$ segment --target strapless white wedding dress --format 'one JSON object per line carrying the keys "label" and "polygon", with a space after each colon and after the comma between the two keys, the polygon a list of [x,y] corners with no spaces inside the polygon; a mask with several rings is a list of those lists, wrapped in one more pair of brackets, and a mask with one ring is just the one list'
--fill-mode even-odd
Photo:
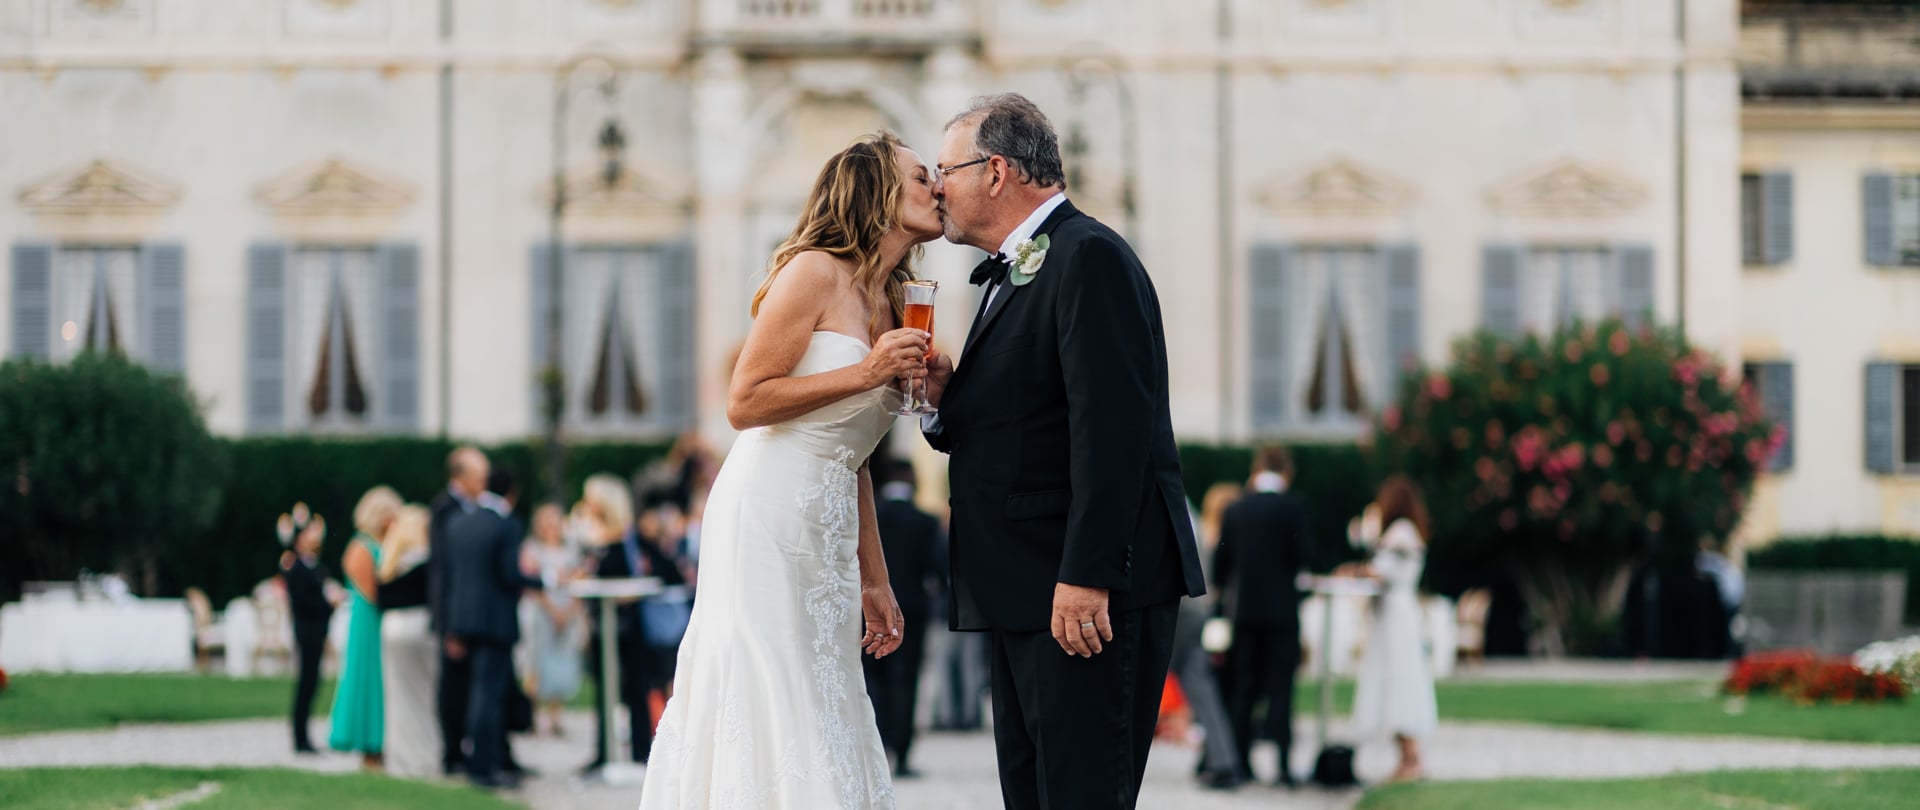
{"label": "strapless white wedding dress", "polygon": [[[864,684],[859,643],[864,630],[856,553],[859,523],[856,467],[871,454],[893,423],[900,396],[894,386],[884,386],[837,402],[781,424],[744,431],[732,447],[710,492],[704,517],[697,598],[678,658],[673,696],[664,708],[643,789],[641,810],[681,810],[737,808],[803,810],[894,808],[890,773]],[[792,377],[807,376],[859,363],[869,352],[867,344],[838,332],[815,332]]]}

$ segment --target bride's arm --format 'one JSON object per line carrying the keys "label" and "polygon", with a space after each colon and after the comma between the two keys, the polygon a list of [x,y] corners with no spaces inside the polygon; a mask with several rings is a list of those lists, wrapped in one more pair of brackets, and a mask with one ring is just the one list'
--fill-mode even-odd
{"label": "bride's arm", "polygon": [[895,651],[903,642],[904,619],[891,587],[877,523],[877,509],[872,482],[871,459],[860,467],[858,474],[858,502],[859,506],[857,559],[861,578],[862,606],[865,632],[862,639],[862,651],[882,657]]}
{"label": "bride's arm", "polygon": [[736,431],[783,422],[863,391],[872,390],[920,366],[926,346],[922,331],[901,329],[885,334],[862,363],[804,377],[788,377],[800,362],[831,301],[845,293],[844,276],[829,257],[813,253],[803,253],[793,259],[778,273],[754,320],[731,379],[727,415]]}

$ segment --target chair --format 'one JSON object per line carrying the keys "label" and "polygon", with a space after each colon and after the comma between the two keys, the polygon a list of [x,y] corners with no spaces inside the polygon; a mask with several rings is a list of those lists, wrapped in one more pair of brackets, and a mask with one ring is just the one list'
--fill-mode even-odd
{"label": "chair", "polygon": [[193,627],[193,642],[196,658],[196,669],[203,673],[209,671],[213,654],[216,650],[224,656],[227,647],[224,629],[215,622],[209,598],[204,591],[196,587],[189,587],[184,590],[185,600],[192,615]]}
{"label": "chair", "polygon": [[1485,626],[1491,603],[1491,592],[1485,588],[1475,588],[1462,593],[1457,603],[1456,614],[1456,660],[1462,663],[1485,663]]}
{"label": "chair", "polygon": [[264,671],[260,665],[261,658],[278,658],[284,668],[280,671],[291,669],[293,661],[288,610],[284,588],[280,586],[277,577],[256,587],[254,592],[255,616],[255,642],[252,652],[251,670],[256,673]]}

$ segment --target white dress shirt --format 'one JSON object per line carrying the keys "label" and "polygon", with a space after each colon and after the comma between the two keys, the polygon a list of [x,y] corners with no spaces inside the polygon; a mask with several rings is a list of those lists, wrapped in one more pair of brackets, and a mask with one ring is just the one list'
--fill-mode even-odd
{"label": "white dress shirt", "polygon": [[[1011,266],[1016,258],[1016,249],[1023,242],[1032,238],[1034,233],[1047,218],[1067,199],[1064,192],[1058,192],[1037,207],[1023,222],[1010,232],[1002,244],[999,251],[1004,261]],[[989,288],[987,302],[989,308],[1002,283],[995,283]]]}

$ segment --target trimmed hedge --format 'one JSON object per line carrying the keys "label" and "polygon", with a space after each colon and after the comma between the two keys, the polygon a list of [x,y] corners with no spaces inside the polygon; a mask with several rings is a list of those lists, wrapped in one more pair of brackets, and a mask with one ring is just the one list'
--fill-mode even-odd
{"label": "trimmed hedge", "polygon": [[[216,605],[249,592],[254,584],[274,573],[280,548],[273,529],[276,517],[301,500],[328,520],[328,535],[323,557],[333,575],[340,576],[339,559],[353,533],[352,510],[366,490],[382,483],[393,487],[409,502],[427,503],[446,486],[445,458],[456,443],[434,438],[319,439],[315,438],[229,439],[226,450],[232,472],[224,504],[211,530],[200,538],[198,546],[165,572],[163,589],[171,593],[191,585],[205,589]],[[668,444],[572,444],[567,449],[568,502],[576,499],[586,476],[604,472],[630,476],[667,453]],[[495,469],[508,469],[520,480],[520,511],[523,517],[548,496],[540,465],[545,445],[538,439],[483,447]]]}
{"label": "trimmed hedge", "polygon": [[1822,537],[1783,537],[1773,544],[1748,553],[1747,564],[1751,570],[1899,570],[1907,573],[1907,599],[1903,618],[1908,625],[1920,625],[1920,539],[1874,535],[1835,535]]}
{"label": "trimmed hedge", "polygon": [[[1323,572],[1358,557],[1346,538],[1346,524],[1372,500],[1378,483],[1382,478],[1371,455],[1357,444],[1287,444],[1297,472],[1290,487],[1304,497],[1309,506],[1311,523],[1318,550],[1313,568]],[[1253,448],[1249,446],[1186,444],[1180,447],[1186,492],[1196,509],[1202,505],[1207,490],[1220,481],[1243,485],[1250,478]]]}

